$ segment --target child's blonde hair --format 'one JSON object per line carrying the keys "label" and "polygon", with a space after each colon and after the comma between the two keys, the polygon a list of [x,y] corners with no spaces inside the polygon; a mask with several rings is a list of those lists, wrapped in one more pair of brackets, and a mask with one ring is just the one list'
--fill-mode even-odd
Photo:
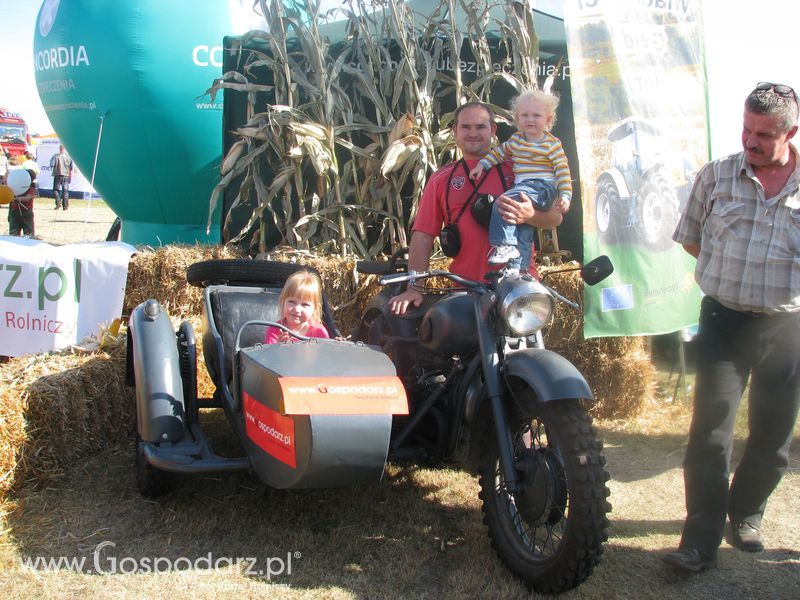
{"label": "child's blonde hair", "polygon": [[287,278],[279,296],[279,300],[280,310],[283,311],[283,307],[287,298],[292,297],[298,298],[302,301],[309,301],[314,303],[314,319],[317,323],[321,323],[322,319],[321,315],[322,299],[322,285],[318,276],[313,272],[306,270],[299,270],[291,275]]}
{"label": "child's blonde hair", "polygon": [[512,101],[510,108],[515,120],[518,121],[518,107],[520,102],[524,100],[529,100],[542,102],[546,107],[550,117],[545,130],[549,132],[555,123],[556,117],[556,112],[559,102],[559,98],[552,94],[550,94],[538,89],[525,89],[516,97]]}

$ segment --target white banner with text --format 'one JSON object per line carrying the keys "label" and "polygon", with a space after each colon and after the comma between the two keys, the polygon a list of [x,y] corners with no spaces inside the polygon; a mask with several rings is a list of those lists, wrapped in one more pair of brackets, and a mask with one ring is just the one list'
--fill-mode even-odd
{"label": "white banner with text", "polygon": [[19,237],[0,236],[0,355],[17,356],[63,349],[99,332],[100,326],[120,316],[123,304],[129,259],[136,250],[132,245],[119,242],[99,242],[56,246],[40,241]]}

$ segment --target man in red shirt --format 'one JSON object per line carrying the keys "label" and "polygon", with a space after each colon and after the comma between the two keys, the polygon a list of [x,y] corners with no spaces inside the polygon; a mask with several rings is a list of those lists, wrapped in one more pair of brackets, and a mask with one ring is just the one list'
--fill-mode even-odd
{"label": "man in red shirt", "polygon": [[[481,282],[486,273],[503,266],[488,264],[487,259],[491,246],[488,239],[488,230],[475,221],[469,208],[463,204],[474,201],[477,194],[491,194],[497,197],[499,213],[508,224],[526,223],[538,227],[555,228],[562,222],[562,214],[557,210],[536,211],[532,203],[526,200],[518,202],[501,195],[515,180],[509,164],[502,165],[502,170],[492,169],[474,186],[468,174],[490,149],[496,130],[493,113],[487,105],[479,102],[470,102],[459,107],[454,113],[453,132],[454,139],[462,154],[462,159],[444,166],[434,173],[426,185],[413,226],[408,259],[408,271],[427,271],[433,250],[434,241],[444,226],[456,221],[462,246],[450,265],[450,272]],[[411,306],[420,306],[423,295],[411,285],[404,292],[392,298],[389,303],[393,314],[403,314]],[[535,274],[532,259],[531,270]]]}

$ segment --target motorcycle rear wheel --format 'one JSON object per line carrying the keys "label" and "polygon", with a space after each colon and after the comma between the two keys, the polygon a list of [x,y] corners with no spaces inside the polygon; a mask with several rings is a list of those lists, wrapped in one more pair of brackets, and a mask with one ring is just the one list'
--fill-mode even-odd
{"label": "motorcycle rear wheel", "polygon": [[502,562],[530,588],[540,593],[558,593],[576,587],[586,579],[598,563],[607,537],[609,504],[606,499],[609,494],[602,447],[587,413],[576,399],[543,404],[531,401],[521,403],[526,409],[508,416],[520,486],[516,494],[508,493],[500,466],[498,448],[494,434],[488,439],[481,457],[480,480],[482,507],[491,542]]}

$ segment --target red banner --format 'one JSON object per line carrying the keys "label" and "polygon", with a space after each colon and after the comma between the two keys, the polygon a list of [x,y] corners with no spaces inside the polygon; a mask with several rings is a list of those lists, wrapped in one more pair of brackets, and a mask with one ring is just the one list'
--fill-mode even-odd
{"label": "red banner", "polygon": [[246,432],[248,437],[267,453],[291,467],[296,469],[296,452],[294,422],[292,418],[284,416],[260,403],[247,393],[243,391]]}

